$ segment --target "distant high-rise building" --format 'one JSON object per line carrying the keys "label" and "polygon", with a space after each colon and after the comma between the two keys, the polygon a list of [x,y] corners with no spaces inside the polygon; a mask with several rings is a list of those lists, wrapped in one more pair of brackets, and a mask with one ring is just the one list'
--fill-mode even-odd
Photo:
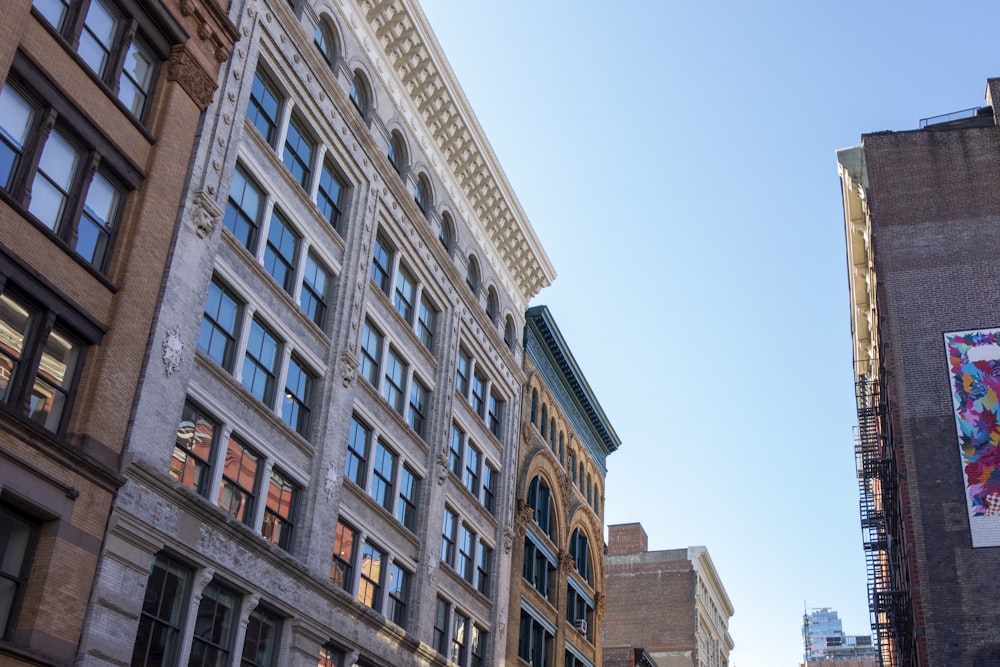
{"label": "distant high-rise building", "polygon": [[861,146],[837,151],[844,207],[858,419],[856,453],[860,483],[863,539],[868,565],[871,618],[883,667],[975,666],[1000,664],[1000,641],[990,603],[1000,592],[1000,425],[1000,313],[997,308],[1000,278],[1000,79],[987,81],[985,106],[922,121],[920,130],[863,134]]}
{"label": "distant high-rise building", "polygon": [[836,611],[826,607],[814,609],[804,615],[802,631],[804,644],[804,659],[807,664],[812,661],[824,659],[862,657],[873,657],[877,654],[869,635],[845,635],[842,628],[842,623]]}

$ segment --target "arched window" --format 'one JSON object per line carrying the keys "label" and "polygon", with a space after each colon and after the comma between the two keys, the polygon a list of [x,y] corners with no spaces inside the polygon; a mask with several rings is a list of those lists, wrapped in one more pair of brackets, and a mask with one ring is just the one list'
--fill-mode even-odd
{"label": "arched window", "polygon": [[486,312],[491,322],[496,323],[499,315],[499,299],[495,289],[492,285],[488,288]]}
{"label": "arched window", "polygon": [[480,275],[479,264],[475,256],[470,255],[468,260],[467,277],[467,283],[474,293],[478,293],[480,282]]}
{"label": "arched window", "polygon": [[537,425],[537,417],[538,399],[538,395],[537,390],[533,389],[531,397],[530,416],[530,420],[532,424]]}
{"label": "arched window", "polygon": [[592,504],[592,477],[590,473],[587,473],[586,490],[586,496],[588,504]]}
{"label": "arched window", "polygon": [[570,543],[570,553],[573,559],[575,571],[590,584],[592,584],[588,539],[586,535],[582,532],[580,528],[576,528],[572,535]]}
{"label": "arched window", "polygon": [[455,230],[454,223],[449,213],[443,212],[441,218],[441,225],[439,233],[439,240],[447,252],[451,254],[454,246],[455,234]]}
{"label": "arched window", "polygon": [[328,66],[333,67],[335,62],[336,44],[333,36],[333,32],[326,21],[321,19],[317,25],[314,34],[314,43]]}
{"label": "arched window", "polygon": [[551,508],[552,506],[551,491],[541,476],[535,476],[529,485],[527,501],[527,505],[533,510],[533,520],[546,535],[551,538],[554,531]]}
{"label": "arched window", "polygon": [[563,433],[559,433],[559,448],[558,455],[560,464],[564,464],[565,449],[564,448],[564,437]]}
{"label": "arched window", "polygon": [[541,411],[541,417],[540,432],[543,438],[546,436],[547,432],[548,418],[548,414],[547,405],[543,403]]}
{"label": "arched window", "polygon": [[360,70],[356,70],[353,75],[350,88],[349,95],[352,102],[362,117],[366,117],[369,107],[369,96],[367,84],[364,76]]}
{"label": "arched window", "polygon": [[505,343],[512,352],[515,351],[516,341],[516,326],[513,319],[510,315],[507,314],[504,332],[504,339]]}
{"label": "arched window", "polygon": [[388,151],[387,155],[397,174],[402,175],[406,164],[407,154],[405,141],[398,130],[394,130],[391,135],[388,147]]}
{"label": "arched window", "polygon": [[418,207],[425,216],[428,215],[432,205],[432,192],[429,180],[422,172],[418,177],[414,192],[414,198]]}
{"label": "arched window", "polygon": [[549,440],[550,448],[555,452],[556,446],[556,425],[554,417],[550,420],[549,436]]}
{"label": "arched window", "polygon": [[599,503],[600,505],[600,496],[601,494],[599,482],[594,484],[594,495],[592,505],[595,513],[599,514],[600,512]]}

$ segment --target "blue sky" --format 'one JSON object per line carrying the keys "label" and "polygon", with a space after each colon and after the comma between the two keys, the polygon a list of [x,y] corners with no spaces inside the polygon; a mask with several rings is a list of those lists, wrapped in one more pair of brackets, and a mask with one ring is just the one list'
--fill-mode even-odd
{"label": "blue sky", "polygon": [[919,119],[982,104],[986,77],[1000,75],[995,33],[1000,5],[974,0],[947,7],[939,2],[782,1],[734,2],[511,0],[501,3],[422,0],[422,6],[511,183],[559,275],[532,303],[548,305],[624,444],[608,461],[606,523],[642,522],[652,550],[707,545],[734,605],[732,667],[794,667],[803,658],[800,625],[804,605],[837,608],[849,634],[869,634],[864,560],[861,546],[853,452],[854,400],[843,223],[834,150],[859,144],[862,132],[916,129]]}

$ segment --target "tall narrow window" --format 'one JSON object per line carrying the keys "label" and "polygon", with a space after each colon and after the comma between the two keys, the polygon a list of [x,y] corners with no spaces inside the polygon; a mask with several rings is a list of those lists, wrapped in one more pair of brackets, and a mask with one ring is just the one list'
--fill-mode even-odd
{"label": "tall narrow window", "polygon": [[330,273],[311,251],[307,257],[303,274],[299,303],[304,312],[320,327],[324,327],[328,303],[331,279]]}
{"label": "tall narrow window", "polygon": [[360,568],[360,578],[358,592],[358,600],[376,611],[381,611],[382,605],[382,586],[383,566],[385,557],[383,552],[371,544],[366,542],[363,547]]}
{"label": "tall narrow window", "polygon": [[474,411],[482,417],[486,417],[486,409],[485,399],[486,385],[487,381],[485,377],[475,372],[472,382],[472,391],[470,397],[470,403]]}
{"label": "tall narrow window", "polygon": [[391,135],[387,151],[387,155],[397,174],[402,175],[406,160],[406,153],[405,142],[398,130],[394,130]]}
{"label": "tall narrow window", "polygon": [[235,627],[233,622],[238,609],[238,599],[236,594],[213,581],[203,591],[194,625],[194,632],[188,666],[209,667],[228,664]]}
{"label": "tall narrow window", "polygon": [[480,282],[480,273],[478,261],[474,256],[470,255],[468,259],[467,273],[466,280],[467,284],[474,294],[478,293]]}
{"label": "tall narrow window", "polygon": [[478,450],[470,444],[467,450],[465,465],[464,483],[467,489],[474,495],[478,495],[480,480],[480,466],[481,456]]}
{"label": "tall narrow window", "polygon": [[494,324],[496,323],[499,315],[499,300],[495,287],[491,286],[488,288],[487,299],[487,304],[486,311],[489,318]]}
{"label": "tall narrow window", "polygon": [[386,356],[385,375],[382,389],[383,397],[398,413],[403,414],[404,388],[407,366],[400,358],[395,350],[391,346]]}
{"label": "tall narrow window", "polygon": [[394,298],[394,304],[397,311],[400,315],[408,324],[412,324],[412,320],[416,298],[416,282],[412,275],[402,266],[400,266],[396,278],[396,284]]}
{"label": "tall narrow window", "polygon": [[282,161],[294,179],[305,189],[309,188],[313,156],[315,152],[316,143],[309,135],[302,120],[293,114],[288,125]]}
{"label": "tall narrow window", "polygon": [[292,293],[294,286],[295,263],[301,238],[279,212],[275,209],[271,219],[264,256],[264,267],[280,286],[288,293]]}
{"label": "tall narrow window", "polygon": [[441,559],[444,562],[454,566],[455,560],[455,545],[457,537],[457,524],[458,522],[457,515],[447,507],[444,512],[442,530]]}
{"label": "tall narrow window", "polygon": [[492,568],[493,550],[487,545],[480,540],[476,563],[476,580],[475,584],[478,591],[484,595],[489,596],[490,590],[490,576]]}
{"label": "tall narrow window", "polygon": [[240,667],[271,667],[275,664],[278,651],[277,647],[280,639],[280,620],[278,616],[262,606],[258,606],[250,613],[247,624]]}
{"label": "tall narrow window", "polygon": [[299,360],[293,355],[289,360],[286,376],[286,385],[284,394],[282,398],[281,413],[283,421],[304,437],[308,437],[311,418],[311,409],[314,380],[312,374],[307,371]]}
{"label": "tall narrow window", "polygon": [[32,187],[32,196],[28,206],[29,211],[44,224],[55,232],[60,222],[67,213],[67,204],[76,175],[83,157],[80,150],[73,145],[66,137],[57,131],[53,131],[45,143]]}
{"label": "tall narrow window", "polygon": [[437,598],[433,631],[433,644],[438,653],[442,655],[447,655],[448,645],[448,626],[450,618],[450,604],[441,598]]}
{"label": "tall narrow window", "polygon": [[373,464],[371,495],[374,500],[388,511],[392,512],[394,499],[393,488],[397,456],[380,441],[376,443]]}
{"label": "tall narrow window", "polygon": [[251,95],[246,117],[269,145],[274,145],[280,100],[277,89],[267,76],[262,71],[258,70],[255,75],[251,90]]}
{"label": "tall narrow window", "polygon": [[152,91],[156,66],[156,60],[151,52],[145,45],[138,41],[133,41],[127,51],[119,81],[118,97],[134,116],[141,119],[146,108],[148,99]]}
{"label": "tall narrow window", "polygon": [[289,550],[293,534],[295,504],[298,488],[289,478],[277,470],[273,468],[269,482],[264,517],[262,527],[262,534],[267,540],[285,550]]}
{"label": "tall narrow window", "polygon": [[208,481],[208,473],[218,426],[214,421],[193,405],[185,402],[180,423],[178,427],[169,473],[171,477],[193,491],[205,495]]}
{"label": "tall narrow window", "polygon": [[485,664],[485,659],[487,632],[483,630],[477,625],[473,624],[472,629],[470,653],[470,667],[483,667]]}
{"label": "tall narrow window", "polygon": [[576,528],[571,536],[570,547],[570,553],[573,559],[574,569],[581,577],[589,583],[592,583],[589,556],[588,539],[586,535],[582,533],[580,529]]}
{"label": "tall narrow window", "polygon": [[463,396],[468,396],[469,379],[471,368],[471,358],[469,354],[460,349],[458,356],[456,368],[456,390]]}
{"label": "tall narrow window", "polygon": [[379,370],[383,337],[367,320],[362,335],[359,373],[371,384],[377,387],[379,378]]}
{"label": "tall narrow window", "polygon": [[458,529],[458,553],[455,568],[462,577],[471,583],[474,577],[473,560],[473,554],[475,547],[475,535],[467,524],[461,523]]}
{"label": "tall narrow window", "polygon": [[374,244],[371,271],[371,277],[383,292],[388,293],[389,287],[389,275],[392,260],[391,253],[387,244],[383,238],[377,235]]}
{"label": "tall narrow window", "polygon": [[0,187],[6,190],[11,190],[13,177],[20,164],[30,129],[33,125],[36,112],[32,105],[9,85],[5,85],[0,91]]}
{"label": "tall narrow window", "polygon": [[504,339],[505,343],[511,351],[515,351],[517,342],[516,327],[512,318],[508,315],[506,318],[504,333]]}
{"label": "tall narrow window", "polygon": [[421,173],[418,177],[414,193],[414,198],[418,207],[425,216],[429,213],[432,202],[431,197],[431,187],[426,175]]}
{"label": "tall narrow window", "polygon": [[99,77],[103,78],[106,74],[120,20],[119,13],[103,0],[92,0],[88,9],[80,36],[77,51],[80,56]]}
{"label": "tall narrow window", "polygon": [[416,475],[408,466],[404,465],[401,470],[400,477],[398,502],[396,508],[396,517],[405,527],[412,531],[416,530],[417,508],[419,489],[419,479]]}
{"label": "tall narrow window", "polygon": [[496,393],[491,391],[489,396],[487,420],[488,428],[492,434],[500,438],[500,433],[503,413],[504,401],[498,397]]}
{"label": "tall narrow window", "polygon": [[17,615],[31,568],[38,535],[38,524],[28,516],[5,504],[0,504],[0,638],[9,640],[16,624]]}
{"label": "tall narrow window", "polygon": [[409,600],[410,580],[411,574],[394,562],[390,568],[388,588],[388,603],[385,616],[401,627],[406,627],[406,612]]}
{"label": "tall narrow window", "polygon": [[422,437],[425,435],[425,416],[429,392],[429,390],[414,376],[411,383],[409,406],[407,417],[408,424],[415,432]]}
{"label": "tall narrow window", "polygon": [[467,651],[469,618],[462,613],[456,610],[453,616],[453,621],[451,641],[450,660],[463,667],[467,666]]}
{"label": "tall narrow window", "polygon": [[215,278],[210,283],[197,346],[214,361],[225,369],[231,371],[235,352],[237,331],[242,309],[242,304],[233,292]]}
{"label": "tall narrow window", "polygon": [[368,111],[369,101],[368,96],[367,85],[363,76],[359,71],[355,71],[352,77],[349,92],[349,97],[359,114],[364,118]]}
{"label": "tall narrow window", "polygon": [[324,217],[336,231],[341,232],[340,222],[342,211],[342,194],[346,188],[343,181],[328,159],[323,166],[317,191],[317,206]]}
{"label": "tall narrow window", "polygon": [[255,452],[235,438],[230,436],[227,446],[222,478],[217,505],[233,518],[244,523],[249,523],[253,518],[254,501],[257,487],[257,480],[260,457]]}
{"label": "tall narrow window", "polygon": [[543,530],[545,534],[551,538],[553,535],[553,529],[551,513],[551,491],[547,485],[540,476],[534,477],[529,485],[527,503],[529,507],[533,510],[533,518],[535,523]]}
{"label": "tall narrow window", "polygon": [[234,172],[227,208],[223,220],[224,224],[244,246],[252,252],[256,249],[258,230],[260,226],[264,199],[262,191],[250,180],[241,167],[237,166]]}
{"label": "tall narrow window", "polygon": [[462,473],[463,451],[465,435],[463,431],[453,424],[451,430],[449,452],[449,467],[452,473],[458,477],[461,477]]}
{"label": "tall narrow window", "polygon": [[445,211],[441,217],[441,226],[439,230],[439,241],[448,253],[451,254],[454,245],[455,235],[455,228],[451,216]]}
{"label": "tall narrow window", "polygon": [[143,600],[131,663],[134,666],[150,667],[173,664],[177,654],[181,625],[184,615],[184,605],[191,573],[188,569],[162,554],[157,554],[154,558]]}
{"label": "tall narrow window", "polygon": [[249,334],[242,372],[242,385],[259,400],[269,406],[273,404],[275,389],[275,381],[281,346],[274,334],[255,318],[252,323]]}
{"label": "tall narrow window", "polygon": [[429,350],[433,349],[434,330],[437,317],[437,311],[431,303],[425,298],[421,298],[418,318],[417,329],[418,337],[425,347]]}
{"label": "tall narrow window", "polygon": [[327,65],[333,67],[335,59],[335,42],[332,32],[327,24],[325,20],[320,20],[314,32],[314,43]]}
{"label": "tall narrow window", "polygon": [[345,477],[351,480],[364,489],[365,483],[368,448],[372,431],[352,417],[347,444],[347,453],[345,463]]}
{"label": "tall narrow window", "polygon": [[498,475],[497,471],[490,463],[486,462],[483,467],[483,475],[481,487],[480,499],[485,508],[492,514],[495,514],[495,498],[497,477]]}
{"label": "tall narrow window", "polygon": [[338,520],[335,531],[333,546],[333,553],[330,574],[330,580],[336,585],[345,590],[350,591],[353,584],[353,570],[355,559],[355,546],[357,539],[357,532],[345,523]]}

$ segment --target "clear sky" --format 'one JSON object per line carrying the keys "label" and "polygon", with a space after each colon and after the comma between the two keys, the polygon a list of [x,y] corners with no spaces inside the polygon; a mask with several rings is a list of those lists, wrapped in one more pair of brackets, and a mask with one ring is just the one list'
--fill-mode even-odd
{"label": "clear sky", "polygon": [[605,523],[642,522],[652,550],[707,545],[734,606],[732,667],[796,667],[802,658],[801,621],[804,605],[837,609],[849,634],[870,633],[853,451],[854,396],[843,223],[835,149],[859,144],[862,132],[916,129],[919,119],[983,104],[986,77],[1000,75],[996,34],[1000,5],[993,1],[929,2],[782,0],[739,1],[421,0],[432,27],[559,276],[532,304],[547,304],[624,444],[609,459]]}

